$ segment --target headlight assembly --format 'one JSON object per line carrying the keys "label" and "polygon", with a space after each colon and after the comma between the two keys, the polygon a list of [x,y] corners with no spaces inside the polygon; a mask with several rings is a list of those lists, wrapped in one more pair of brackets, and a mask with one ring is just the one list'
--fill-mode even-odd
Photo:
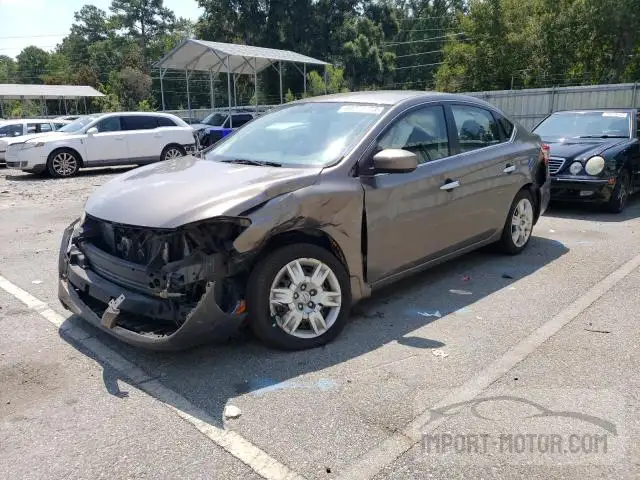
{"label": "headlight assembly", "polygon": [[590,175],[597,175],[601,173],[604,169],[605,165],[605,159],[599,156],[594,156],[587,161],[585,165],[585,171]]}
{"label": "headlight assembly", "polygon": [[27,149],[43,147],[44,146],[44,142],[37,142],[35,143],[23,143],[21,146],[21,150],[25,150]]}
{"label": "headlight assembly", "polygon": [[582,170],[582,165],[580,162],[576,161],[571,164],[569,169],[571,174],[574,175],[579,175]]}

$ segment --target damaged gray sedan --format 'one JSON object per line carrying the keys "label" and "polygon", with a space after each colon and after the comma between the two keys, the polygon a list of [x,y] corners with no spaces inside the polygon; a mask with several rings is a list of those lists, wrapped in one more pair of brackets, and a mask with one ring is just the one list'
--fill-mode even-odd
{"label": "damaged gray sedan", "polygon": [[67,309],[129,344],[161,350],[180,349],[218,338],[225,338],[245,322],[267,344],[283,349],[304,349],[321,345],[336,337],[345,325],[351,305],[392,281],[493,242],[509,255],[521,252],[528,245],[534,226],[549,201],[549,179],[546,152],[540,140],[487,103],[466,96],[404,91],[400,92],[363,92],[320,97],[288,104],[254,120],[214,146],[202,159],[190,156],[150,165],[119,175],[95,191],[87,201],[83,215],[64,231],[59,258],[59,298]]}

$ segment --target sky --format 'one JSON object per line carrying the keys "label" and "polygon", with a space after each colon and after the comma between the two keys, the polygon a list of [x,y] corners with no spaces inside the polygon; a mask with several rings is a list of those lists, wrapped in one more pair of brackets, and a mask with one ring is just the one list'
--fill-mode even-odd
{"label": "sky", "polygon": [[[7,55],[14,58],[27,46],[34,45],[49,51],[53,49],[68,33],[74,19],[73,14],[86,4],[92,4],[99,8],[107,11],[112,0],[0,0],[0,55]],[[184,17],[195,20],[199,17],[200,9],[197,5],[196,0],[164,0],[164,5],[173,10],[177,17]]]}

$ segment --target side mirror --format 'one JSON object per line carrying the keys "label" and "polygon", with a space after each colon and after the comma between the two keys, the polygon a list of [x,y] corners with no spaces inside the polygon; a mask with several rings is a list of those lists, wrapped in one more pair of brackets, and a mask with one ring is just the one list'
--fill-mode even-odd
{"label": "side mirror", "polygon": [[99,132],[97,128],[98,127],[92,127],[88,129],[86,133],[89,135],[92,135]]}
{"label": "side mirror", "polygon": [[376,154],[373,158],[374,173],[408,173],[414,171],[418,165],[418,161],[417,157],[414,153],[400,149],[386,149]]}

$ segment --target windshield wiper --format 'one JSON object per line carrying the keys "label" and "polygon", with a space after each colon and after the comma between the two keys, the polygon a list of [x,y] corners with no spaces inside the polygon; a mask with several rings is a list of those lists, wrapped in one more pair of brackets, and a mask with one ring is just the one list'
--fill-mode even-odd
{"label": "windshield wiper", "polygon": [[222,163],[228,163],[239,164],[259,166],[282,167],[282,164],[275,162],[265,161],[261,161],[245,159],[230,159],[226,160],[221,160]]}
{"label": "windshield wiper", "polygon": [[603,134],[605,135],[589,135],[579,136],[576,138],[629,138],[628,136],[614,135],[609,135]]}

